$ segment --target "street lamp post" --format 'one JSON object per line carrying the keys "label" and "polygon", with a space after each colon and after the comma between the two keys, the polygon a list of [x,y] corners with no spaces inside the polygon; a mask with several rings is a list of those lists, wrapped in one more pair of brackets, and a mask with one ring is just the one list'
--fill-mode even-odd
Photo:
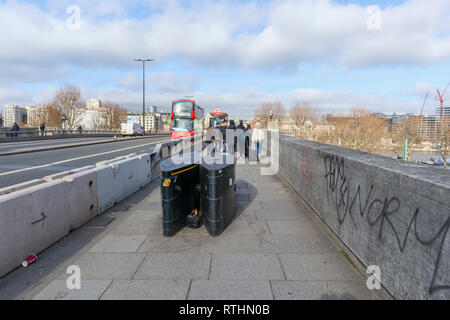
{"label": "street lamp post", "polygon": [[134,59],[134,61],[141,62],[142,62],[143,66],[143,135],[145,135],[145,62],[150,62],[155,60],[152,59]]}

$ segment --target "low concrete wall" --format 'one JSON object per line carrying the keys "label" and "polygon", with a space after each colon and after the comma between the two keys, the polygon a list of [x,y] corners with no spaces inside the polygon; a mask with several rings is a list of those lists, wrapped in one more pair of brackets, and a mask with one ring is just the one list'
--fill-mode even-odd
{"label": "low concrete wall", "polygon": [[101,213],[112,207],[151,182],[151,175],[150,154],[146,153],[138,156],[103,165],[98,166],[96,170],[97,174],[98,188],[98,195],[99,213]]}
{"label": "low concrete wall", "polygon": [[[94,165],[59,173],[39,179],[0,189],[0,277],[4,276],[19,266],[24,259],[32,253],[38,254],[95,217],[131,195],[152,181],[152,177],[157,178],[158,170],[157,165],[161,159],[171,156],[169,150],[182,141],[190,141],[190,139],[175,140],[158,145],[152,154],[142,154],[135,156],[126,156]],[[195,137],[196,142],[202,137]]]}
{"label": "low concrete wall", "polygon": [[382,284],[396,299],[450,299],[450,238],[448,232],[450,224],[450,170],[425,166],[385,157],[327,145],[290,137],[282,136],[280,140],[280,174],[315,211],[320,217],[361,261],[365,266],[376,265],[380,267]]}
{"label": "low concrete wall", "polygon": [[94,170],[90,170],[78,174],[32,186],[24,189],[0,196],[0,276],[3,276],[18,266],[30,253],[39,253],[53,244],[92,218],[97,215],[97,195],[96,174]]}

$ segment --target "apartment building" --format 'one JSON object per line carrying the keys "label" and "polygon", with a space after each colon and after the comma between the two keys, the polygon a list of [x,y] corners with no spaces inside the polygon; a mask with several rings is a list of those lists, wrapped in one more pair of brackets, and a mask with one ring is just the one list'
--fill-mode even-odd
{"label": "apartment building", "polygon": [[16,105],[5,105],[4,108],[4,126],[9,127],[13,126],[14,123],[26,123],[27,115],[27,109],[24,107],[20,107]]}

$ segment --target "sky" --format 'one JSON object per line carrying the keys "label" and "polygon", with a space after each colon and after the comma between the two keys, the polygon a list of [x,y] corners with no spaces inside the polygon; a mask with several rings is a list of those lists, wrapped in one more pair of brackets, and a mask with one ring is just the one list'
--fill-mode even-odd
{"label": "sky", "polygon": [[419,113],[426,93],[431,92],[422,113],[433,114],[437,106],[436,89],[443,89],[450,80],[450,0],[369,1],[363,0],[192,0],[96,0],[0,0],[0,104],[37,105],[50,101],[58,88],[68,85],[80,86],[83,99],[95,98],[117,102],[131,111],[142,111],[142,64],[132,60],[136,58],[151,58],[155,61],[146,64],[146,102],[168,112],[172,100],[190,96],[209,113],[216,107],[236,118],[247,119],[252,117],[256,108],[265,102],[282,102],[287,112],[296,104],[308,103],[323,112],[345,112],[355,107],[364,107],[375,112]]}

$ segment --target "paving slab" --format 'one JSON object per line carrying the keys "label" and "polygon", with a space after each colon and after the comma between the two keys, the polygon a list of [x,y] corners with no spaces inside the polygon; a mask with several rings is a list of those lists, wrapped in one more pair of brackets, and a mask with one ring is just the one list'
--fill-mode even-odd
{"label": "paving slab", "polygon": [[144,241],[147,236],[145,235],[123,235],[111,234],[107,235],[89,250],[91,252],[136,252],[139,247]]}
{"label": "paving slab", "polygon": [[271,281],[271,285],[273,294],[275,300],[320,300],[322,296],[328,292],[327,285],[327,281]]}
{"label": "paving slab", "polygon": [[194,234],[178,233],[172,237],[166,237],[162,235],[149,235],[143,243],[138,250],[138,252],[155,253],[200,253],[204,240],[210,237],[205,234]]}
{"label": "paving slab", "polygon": [[[148,201],[146,200],[138,205],[139,210],[147,210],[160,211],[162,206],[161,201]],[[156,191],[159,192],[159,190]]]}
{"label": "paving slab", "polygon": [[262,251],[268,253],[336,253],[337,249],[328,238],[322,235],[317,235],[314,237],[308,238],[303,235],[293,234],[265,234],[260,236]]}
{"label": "paving slab", "polygon": [[192,280],[188,298],[190,300],[272,300],[273,298],[272,292],[269,281],[260,281],[212,280]]}
{"label": "paving slab", "polygon": [[260,201],[261,205],[264,210],[292,210],[294,211],[299,209],[298,203],[293,200],[279,201],[274,200],[272,201]]}
{"label": "paving slab", "polygon": [[217,237],[211,237],[205,238],[200,249],[201,252],[209,253],[213,254],[230,253],[251,253],[262,252],[262,250],[259,238],[257,234],[242,234],[236,235],[227,233],[226,235],[225,233]]}
{"label": "paving slab", "polygon": [[311,254],[279,254],[281,262],[287,278],[287,280],[342,280],[363,281],[362,277],[357,272],[345,258],[341,253],[313,253]]}
{"label": "paving slab", "polygon": [[161,218],[150,219],[146,220],[140,220],[137,216],[133,216],[124,220],[121,224],[117,225],[111,232],[115,234],[122,235],[137,235],[158,234],[162,233],[162,225]]}
{"label": "paving slab", "polygon": [[287,221],[267,221],[268,226],[271,234],[300,234],[306,237],[313,237],[316,235],[322,234],[322,231],[316,226],[312,220],[302,219],[301,220]]}
{"label": "paving slab", "polygon": [[282,221],[303,220],[307,220],[311,221],[308,217],[303,214],[300,210],[255,210],[254,212],[257,220],[268,221]]}
{"label": "paving slab", "polygon": [[148,221],[152,221],[156,223],[162,221],[162,215],[161,210],[151,210],[153,211],[145,210],[134,210],[127,216],[126,220]]}
{"label": "paving slab", "polygon": [[221,235],[225,236],[238,235],[252,235],[265,234],[270,233],[266,221],[254,221],[242,219],[240,220],[236,220],[231,223],[225,231]]}
{"label": "paving slab", "polygon": [[137,272],[134,276],[132,280],[143,279],[147,280],[152,279],[169,279],[173,280],[186,279],[208,279],[211,260],[211,255],[206,254],[164,253],[149,253]]}
{"label": "paving slab", "polygon": [[190,281],[188,280],[114,280],[112,284],[108,288],[101,298],[103,300],[182,300],[186,299],[188,293]]}
{"label": "paving slab", "polygon": [[70,290],[67,287],[66,280],[54,280],[49,284],[41,291],[33,297],[33,300],[98,300],[102,295],[106,289],[111,283],[111,280],[85,280],[81,281],[80,285],[80,289],[76,289]]}
{"label": "paving slab", "polygon": [[284,279],[283,271],[279,262],[277,255],[273,254],[265,254],[261,253],[251,254],[244,254],[218,254],[213,256],[210,275],[210,279],[217,280],[277,280]]}
{"label": "paving slab", "polygon": [[[124,280],[131,279],[134,274],[138,269],[140,265],[143,261],[146,255],[145,253],[89,253],[84,254],[73,263],[81,268],[81,280],[105,280],[122,279]],[[67,279],[67,274],[64,273],[59,275],[59,279]]]}
{"label": "paving slab", "polygon": [[271,281],[271,285],[274,297],[277,300],[378,300],[379,298],[374,292],[370,290],[360,281]]}

